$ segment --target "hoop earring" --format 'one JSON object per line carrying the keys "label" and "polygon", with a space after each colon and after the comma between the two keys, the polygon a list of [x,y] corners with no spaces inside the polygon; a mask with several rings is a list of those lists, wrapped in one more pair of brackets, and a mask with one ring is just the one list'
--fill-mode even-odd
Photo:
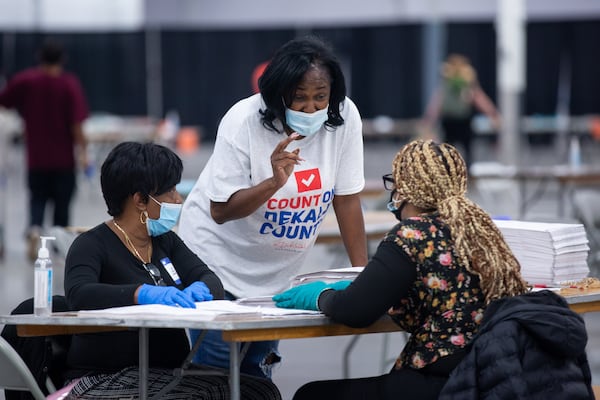
{"label": "hoop earring", "polygon": [[148,214],[146,210],[145,210],[140,213],[139,219],[141,223],[141,224],[146,225],[146,222],[148,218]]}

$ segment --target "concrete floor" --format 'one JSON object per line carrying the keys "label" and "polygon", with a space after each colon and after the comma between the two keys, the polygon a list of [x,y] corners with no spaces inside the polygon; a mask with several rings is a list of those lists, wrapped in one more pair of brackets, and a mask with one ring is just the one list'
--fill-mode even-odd
{"label": "concrete floor", "polygon": [[[33,296],[33,267],[26,257],[24,235],[27,219],[23,151],[20,146],[7,145],[2,140],[0,151],[0,221],[4,222],[4,256],[0,263],[0,313],[7,314],[24,299]],[[343,377],[344,353],[353,337],[335,337],[317,339],[285,340],[279,344],[284,361],[274,370],[274,381],[279,387],[285,399],[290,399],[297,388],[310,380],[338,378]],[[380,374],[388,370],[405,341],[402,333],[364,335],[356,342],[352,352],[348,356],[348,377],[358,377]],[[96,175],[94,180],[79,179],[79,187],[73,207],[72,224],[79,226],[92,226],[108,218]],[[515,187],[488,187],[478,189],[471,188],[470,197],[494,215],[515,215]],[[381,175],[390,172],[392,159],[401,143],[381,141],[365,144],[365,162],[367,178],[378,179]],[[343,266],[348,261],[340,247],[326,247],[319,245],[312,252],[304,268],[308,270]],[[600,384],[600,314],[590,314],[585,316],[589,336],[588,351],[595,384]],[[526,219],[557,220],[557,188],[549,184],[545,193],[528,211]],[[197,177],[212,149],[211,144],[203,144],[198,152],[181,155],[185,165],[184,178],[192,179]],[[549,164],[558,159],[552,147],[537,145],[526,152],[527,162]],[[55,254],[55,295],[64,293],[62,286],[64,260]],[[488,161],[496,158],[494,148],[483,143],[476,146],[475,159]],[[584,162],[600,162],[600,149],[596,146],[585,146]],[[108,149],[96,148],[97,159],[102,160]],[[366,206],[375,207],[384,203],[384,199]]]}

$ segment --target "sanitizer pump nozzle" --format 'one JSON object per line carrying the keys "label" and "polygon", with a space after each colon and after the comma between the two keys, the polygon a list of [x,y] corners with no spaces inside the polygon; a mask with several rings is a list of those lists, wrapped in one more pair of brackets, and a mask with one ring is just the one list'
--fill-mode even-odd
{"label": "sanitizer pump nozzle", "polygon": [[40,316],[48,316],[52,311],[52,291],[53,277],[52,262],[50,258],[50,254],[46,244],[48,240],[55,240],[55,237],[45,236],[41,236],[41,246],[38,252],[38,257],[35,262],[34,275],[34,314]]}

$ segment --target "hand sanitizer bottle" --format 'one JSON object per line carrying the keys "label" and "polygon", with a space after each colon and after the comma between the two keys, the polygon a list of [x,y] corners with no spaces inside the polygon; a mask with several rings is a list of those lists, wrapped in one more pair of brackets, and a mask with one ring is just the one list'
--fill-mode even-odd
{"label": "hand sanitizer bottle", "polygon": [[38,252],[38,257],[34,265],[34,314],[37,316],[48,316],[52,311],[52,290],[53,278],[52,262],[50,258],[49,251],[46,245],[47,240],[55,240],[55,237],[40,236],[41,246]]}

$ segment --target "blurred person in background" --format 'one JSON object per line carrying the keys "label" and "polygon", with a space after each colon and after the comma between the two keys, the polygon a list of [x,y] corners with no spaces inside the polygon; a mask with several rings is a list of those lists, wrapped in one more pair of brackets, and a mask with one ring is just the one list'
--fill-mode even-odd
{"label": "blurred person in background", "polygon": [[[70,247],[65,264],[65,295],[70,310],[89,310],[145,304],[158,304],[195,309],[195,303],[223,298],[223,287],[219,279],[196,254],[189,249],[172,229],[178,221],[182,198],[175,188],[180,181],[183,168],[181,159],[170,149],[153,143],[124,142],[116,146],[108,155],[101,168],[101,189],[111,219],[102,223],[78,236]],[[73,336],[67,358],[66,379],[80,379],[66,399],[137,398],[139,391],[139,337],[136,330],[119,332],[81,334]],[[191,349],[185,329],[151,329],[149,333],[149,352],[148,391],[151,398],[174,380],[173,368],[181,368]],[[214,372],[214,368],[209,368],[211,375],[185,376],[161,398],[176,399],[228,399],[230,393],[227,370]],[[243,399],[280,400],[280,393],[270,380],[242,376],[240,389]]]}
{"label": "blurred person in background", "polygon": [[86,140],[81,124],[88,115],[88,108],[82,88],[78,79],[75,75],[64,70],[65,54],[61,45],[53,40],[46,40],[39,53],[40,66],[27,69],[15,75],[0,93],[0,106],[17,109],[24,122],[24,134],[27,164],[27,178],[29,193],[29,217],[27,234],[28,242],[28,255],[31,260],[36,259],[40,233],[42,234],[46,206],[49,201],[53,204],[53,225],[62,227],[70,225],[70,206],[76,187],[76,158],[83,168],[87,167],[87,157]]}
{"label": "blurred person in background", "polygon": [[472,145],[473,134],[472,121],[476,110],[482,112],[490,119],[493,129],[497,130],[500,125],[500,116],[494,104],[482,89],[478,81],[476,71],[465,56],[457,54],[450,54],[442,65],[441,70],[441,81],[440,85],[433,95],[427,107],[423,122],[426,130],[431,132],[438,120],[440,121],[445,141],[458,147],[462,152],[468,167],[473,162]]}
{"label": "blurred person in background", "polygon": [[[289,41],[275,53],[259,80],[259,93],[238,102],[225,114],[219,126],[213,153],[184,204],[178,232],[189,247],[202,257],[223,282],[228,299],[273,295],[289,287],[291,279],[301,268],[318,235],[322,221],[329,210],[334,209],[340,227],[342,238],[352,266],[364,266],[367,261],[367,244],[359,194],[365,185],[363,159],[362,122],[356,106],[346,95],[345,81],[339,62],[329,47],[316,37],[303,37]],[[252,342],[241,366],[242,372],[270,378],[272,368],[280,359],[277,341]],[[197,363],[226,367],[229,363],[229,344],[222,341],[220,332],[209,331],[195,359]],[[191,331],[192,339],[199,333]]]}

